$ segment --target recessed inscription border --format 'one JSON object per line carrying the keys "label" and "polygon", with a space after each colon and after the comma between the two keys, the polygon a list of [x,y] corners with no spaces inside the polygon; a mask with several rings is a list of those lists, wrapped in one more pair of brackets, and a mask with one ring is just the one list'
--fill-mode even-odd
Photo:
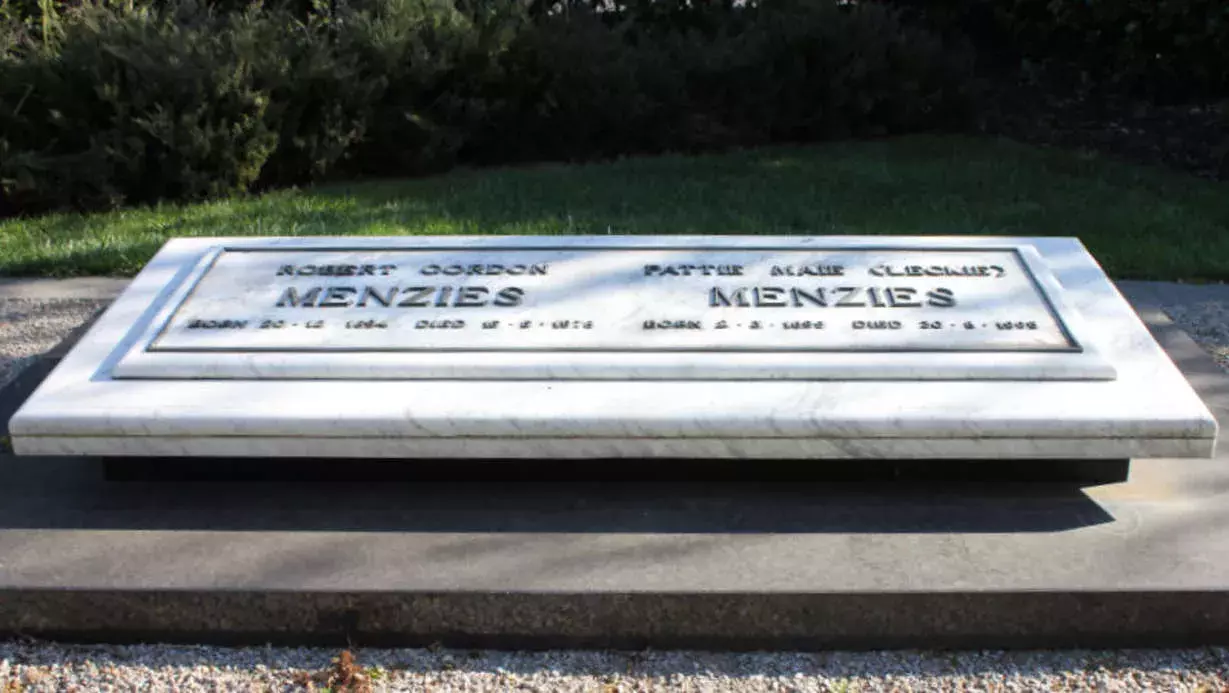
{"label": "recessed inscription border", "polygon": [[[177,292],[179,298],[157,318],[157,328],[143,350],[154,353],[279,354],[475,353],[525,352],[534,353],[736,353],[787,354],[791,353],[936,354],[990,354],[1017,353],[1079,354],[1085,351],[1051,295],[1057,282],[1045,282],[1039,276],[1040,258],[1030,246],[990,245],[984,246],[920,247],[879,245],[794,247],[770,245],[729,246],[544,245],[524,246],[440,246],[418,247],[336,245],[303,247],[226,246],[215,247],[205,254],[184,283],[188,289]],[[630,253],[640,252],[795,253],[927,253],[1009,253],[1014,256],[1036,296],[1066,343],[1062,346],[960,347],[870,346],[862,347],[810,345],[804,347],[744,346],[543,347],[511,346],[340,346],[336,347],[252,346],[169,346],[160,344],[170,327],[221,257],[227,253],[274,253],[278,254],[371,253],[421,254],[460,253],[540,253],[578,251],[589,253],[607,252]]]}
{"label": "recessed inscription border", "polygon": [[[600,381],[1113,381],[1117,372],[1031,239],[941,237],[859,238],[717,236],[612,236],[419,238],[225,238],[180,255],[173,283],[156,300],[154,311],[138,323],[99,377],[120,380],[360,381],[521,380]],[[350,301],[343,306],[323,301],[330,288],[352,284],[358,292],[408,290],[408,284],[485,285],[494,292],[511,284],[526,289],[526,300],[504,315],[503,308],[462,309],[470,328],[416,342],[419,319],[452,318],[452,306],[403,311],[384,301]],[[546,273],[516,281],[505,275],[429,277],[429,264],[499,263],[504,253],[518,251],[550,268]],[[285,330],[265,331],[253,321],[282,317],[271,311],[288,286],[261,278],[291,265],[317,267],[318,276],[294,273],[297,292],[324,287],[315,304],[289,303]],[[620,276],[639,282],[640,259],[621,255],[610,261],[590,251],[660,251],[654,262],[692,263],[692,275],[645,279],[648,291],[637,293]],[[944,287],[955,290],[958,305],[943,328],[959,349],[904,348],[929,344],[919,322],[948,308],[927,301],[925,292]],[[512,318],[553,319],[559,310],[593,316],[596,329],[587,335],[511,330]],[[685,334],[641,334],[627,319],[689,317],[694,312],[703,329]],[[438,346],[505,341],[501,331],[480,332],[481,312],[509,318],[508,342],[547,349],[442,349]],[[387,279],[342,275],[342,268],[380,260],[369,253],[400,254]],[[871,351],[853,322],[889,318],[899,311],[906,330],[866,335],[868,343],[895,345]],[[739,330],[708,339],[718,318],[755,317],[767,317],[764,333]],[[844,281],[825,276],[779,275],[777,267],[819,265],[844,265]],[[984,314],[987,322],[1036,320],[1037,328],[964,331],[964,320]],[[742,275],[695,282],[701,267],[744,260]],[[789,329],[782,322],[809,314],[823,321],[832,334]],[[188,329],[189,320],[248,319],[240,329]],[[344,322],[378,314],[391,329],[352,332]],[[558,344],[623,345],[648,341],[651,349],[550,349]],[[833,287],[860,286],[861,297],[838,308]],[[306,335],[304,307],[325,317],[326,329]],[[716,287],[730,296],[744,288],[750,301],[714,303],[709,289]],[[787,307],[760,297],[774,285],[785,287]],[[797,299],[789,289],[827,294],[828,304]],[[391,339],[410,340],[419,347],[369,348]],[[711,343],[724,347],[674,350],[658,346]],[[287,262],[268,263],[261,254],[287,253]],[[962,253],[998,254],[966,264]],[[233,337],[263,347],[233,349]],[[1008,282],[997,288],[999,266],[1007,269]],[[795,350],[781,349],[812,339],[818,344]],[[1000,315],[1005,307],[1020,305],[1021,315]],[[584,290],[602,286],[591,305]],[[818,255],[793,263],[792,252]],[[912,298],[896,291],[906,286],[919,290]],[[300,264],[303,252],[325,255]],[[883,253],[862,263],[858,252]],[[922,277],[914,268],[944,270]],[[890,306],[869,295],[873,287]],[[150,348],[164,334],[175,338]],[[892,256],[931,253],[929,258]],[[701,291],[695,304],[689,286]],[[968,348],[990,343],[991,351]]]}

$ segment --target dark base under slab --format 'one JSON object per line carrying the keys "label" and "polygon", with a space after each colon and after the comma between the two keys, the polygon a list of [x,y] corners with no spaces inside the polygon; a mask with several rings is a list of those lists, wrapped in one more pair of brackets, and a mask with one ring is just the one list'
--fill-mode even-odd
{"label": "dark base under slab", "polygon": [[357,482],[475,481],[496,482],[591,481],[843,482],[955,483],[1016,482],[1107,484],[1125,481],[1129,474],[1130,460],[697,460],[693,459],[525,460],[408,460],[224,458],[102,458],[104,478],[109,481],[262,481],[266,482],[311,481],[334,483]]}

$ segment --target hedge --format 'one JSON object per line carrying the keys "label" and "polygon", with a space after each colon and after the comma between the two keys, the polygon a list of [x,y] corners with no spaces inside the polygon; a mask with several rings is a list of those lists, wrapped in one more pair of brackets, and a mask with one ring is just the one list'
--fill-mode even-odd
{"label": "hedge", "polygon": [[1224,0],[877,0],[939,32],[968,37],[984,60],[1006,66],[1041,67],[1056,75],[1082,80],[1082,86],[1128,92],[1163,101],[1229,97],[1229,3]]}
{"label": "hedge", "polygon": [[877,135],[958,126],[969,116],[970,58],[927,30],[903,23],[891,8],[826,0],[764,0],[738,9],[732,2],[629,2],[604,11],[588,3],[503,0],[371,0],[265,6],[236,2],[213,6],[162,0],[155,3],[60,5],[53,17],[11,17],[0,23],[0,182],[10,209],[87,208],[209,197],[327,177],[421,173],[468,162],[590,159],[653,151],[710,149],[750,143]]}

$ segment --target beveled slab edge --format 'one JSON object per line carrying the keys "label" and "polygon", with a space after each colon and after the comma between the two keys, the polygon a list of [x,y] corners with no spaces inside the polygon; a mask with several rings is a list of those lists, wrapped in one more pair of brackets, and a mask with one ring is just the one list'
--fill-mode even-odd
{"label": "beveled slab edge", "polygon": [[293,457],[410,459],[554,459],[595,460],[628,458],[797,459],[801,460],[874,459],[1127,459],[1132,458],[1211,457],[1215,442],[1212,438],[827,438],[494,438],[434,438],[388,439],[234,436],[230,437],[90,436],[23,436],[14,440],[16,452],[23,455],[54,455],[190,457]]}

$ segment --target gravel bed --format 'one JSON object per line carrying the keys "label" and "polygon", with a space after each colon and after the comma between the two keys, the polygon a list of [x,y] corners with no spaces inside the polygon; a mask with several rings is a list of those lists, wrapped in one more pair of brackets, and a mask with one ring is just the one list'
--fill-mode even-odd
{"label": "gravel bed", "polygon": [[340,665],[339,651],[313,648],[225,648],[194,646],[82,646],[11,642],[0,644],[0,691],[118,691],[141,690],[208,691],[381,690],[398,691],[724,691],[744,693],[764,691],[1111,691],[1159,690],[1209,693],[1229,689],[1229,650],[1222,648],[1189,650],[900,652],[763,653],[727,654],[692,652],[517,652],[404,649],[356,650],[351,666]]}
{"label": "gravel bed", "polygon": [[1175,323],[1211,354],[1216,361],[1222,368],[1229,370],[1229,300],[1225,301],[1205,301],[1193,304],[1181,305],[1167,305],[1162,308]]}
{"label": "gravel bed", "polygon": [[96,312],[108,304],[108,300],[82,299],[66,299],[40,300],[17,298],[0,298],[0,386],[4,385],[25,365],[34,357],[51,349],[73,330]]}

